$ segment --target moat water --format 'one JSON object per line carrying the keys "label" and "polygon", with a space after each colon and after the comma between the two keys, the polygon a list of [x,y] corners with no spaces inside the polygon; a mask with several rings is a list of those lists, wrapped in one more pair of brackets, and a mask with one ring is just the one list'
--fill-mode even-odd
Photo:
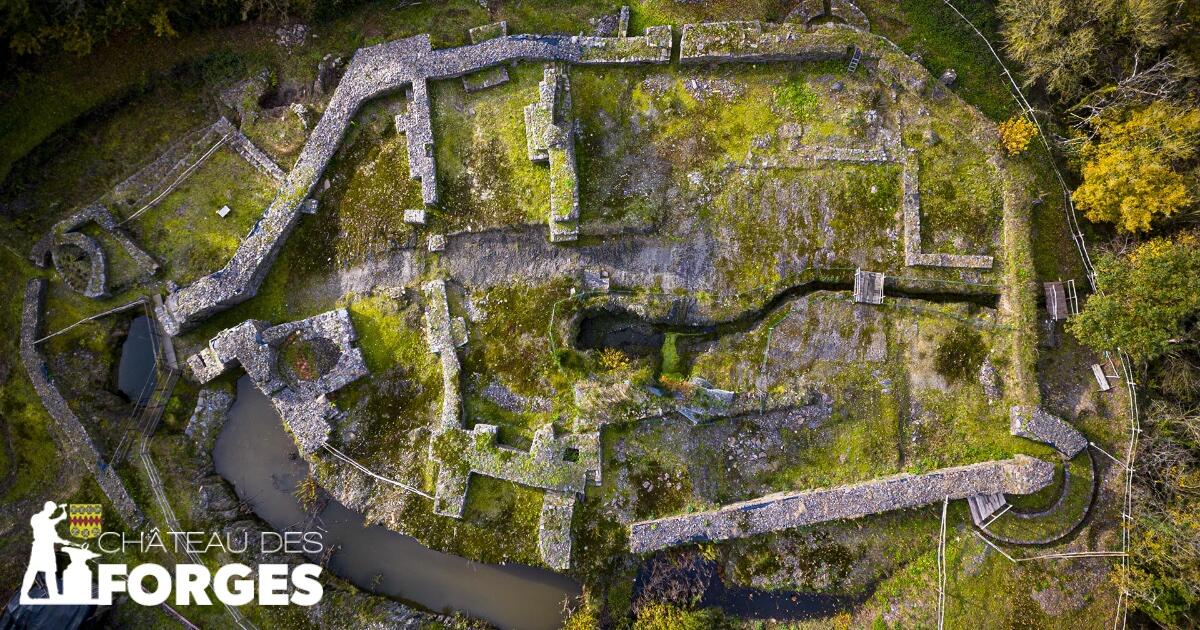
{"label": "moat water", "polygon": [[135,317],[131,324],[129,332],[123,343],[118,366],[117,388],[136,404],[143,404],[148,400],[155,386],[155,354],[151,328],[151,321],[146,315]]}
{"label": "moat water", "polygon": [[334,549],[327,568],[365,591],[389,596],[435,612],[458,611],[487,621],[499,627],[536,630],[562,627],[565,601],[579,597],[580,585],[564,575],[527,566],[482,564],[426,548],[414,539],[377,525],[364,527],[364,516],[330,500],[314,523],[293,493],[298,483],[308,475],[308,465],[301,457],[268,398],[245,375],[238,381],[237,398],[214,446],[213,457],[216,471],[234,486],[239,498],[249,503],[258,516],[276,530],[299,531],[321,527],[325,547]]}

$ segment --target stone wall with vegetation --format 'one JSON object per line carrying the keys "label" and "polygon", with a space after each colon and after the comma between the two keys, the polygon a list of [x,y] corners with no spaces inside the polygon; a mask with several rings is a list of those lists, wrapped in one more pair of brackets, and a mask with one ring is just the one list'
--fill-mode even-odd
{"label": "stone wall with vegetation", "polygon": [[44,358],[35,344],[42,328],[42,311],[46,287],[45,279],[32,279],[27,283],[24,298],[20,336],[20,354],[29,378],[43,405],[55,422],[63,457],[90,471],[124,523],[131,528],[137,528],[144,520],[144,516],[129,494],[122,480],[106,462],[80,420],[71,409],[51,378]]}
{"label": "stone wall with vegetation", "polygon": [[917,475],[903,474],[842,487],[776,494],[728,505],[716,510],[633,523],[630,528],[629,549],[637,554],[683,544],[733,539],[835,520],[853,519],[889,511],[911,508],[933,503],[944,498],[961,499],[974,495],[999,493],[1026,494],[1039,490],[1052,482],[1055,469],[1051,463],[1018,454],[1011,459],[947,468]]}

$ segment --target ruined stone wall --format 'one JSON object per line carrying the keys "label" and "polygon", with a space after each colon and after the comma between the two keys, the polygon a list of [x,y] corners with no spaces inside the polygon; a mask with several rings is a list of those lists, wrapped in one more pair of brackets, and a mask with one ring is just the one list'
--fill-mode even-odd
{"label": "ruined stone wall", "polygon": [[72,460],[90,470],[97,482],[124,523],[131,528],[138,528],[144,520],[144,516],[129,494],[122,480],[107,464],[79,419],[72,410],[51,379],[44,358],[35,343],[42,327],[42,310],[46,286],[46,280],[38,278],[28,281],[24,298],[20,336],[20,354],[32,385],[56,425],[60,448],[64,459]]}
{"label": "ruined stone wall", "polygon": [[426,297],[426,330],[427,340],[430,350],[438,356],[441,363],[443,379],[443,403],[438,427],[440,431],[462,427],[462,405],[459,379],[461,367],[456,353],[452,335],[445,283],[441,280],[434,280],[425,284],[424,289]]}
{"label": "ruined stone wall", "polygon": [[790,23],[773,24],[754,21],[737,21],[684,25],[680,47],[680,63],[774,62],[796,62],[850,59],[856,49],[860,52],[862,61],[875,63],[875,71],[883,78],[914,93],[923,91],[931,78],[923,66],[906,55],[890,41],[846,25],[829,24],[812,27]]}
{"label": "ruined stone wall", "polygon": [[76,230],[92,222],[119,243],[142,275],[150,276],[157,272],[159,265],[152,257],[138,246],[106,207],[98,203],[93,203],[54,225],[52,229],[31,248],[30,259],[37,266],[45,268],[49,258],[59,273],[65,277],[57,249],[63,245],[73,245],[83,250],[90,260],[91,272],[86,287],[76,287],[68,283],[71,287],[87,297],[98,298],[107,294],[107,279],[106,256],[100,243],[90,236]]}
{"label": "ruined stone wall", "polygon": [[255,168],[278,184],[282,183],[286,175],[280,167],[265,153],[251,141],[237,128],[223,116],[211,127],[225,138],[226,144],[239,155]]}
{"label": "ruined stone wall", "polygon": [[[304,319],[269,328],[258,320],[248,320],[213,337],[206,348],[188,358],[186,363],[193,379],[206,384],[227,370],[240,365],[258,389],[270,398],[301,452],[308,456],[327,442],[331,430],[329,421],[338,411],[324,396],[368,374],[360,349],[351,346],[356,336],[347,311],[340,309]],[[338,360],[328,372],[310,381],[288,383],[280,376],[276,346],[295,333],[305,340],[317,338],[329,339],[339,350]]]}
{"label": "ruined stone wall", "polygon": [[443,401],[442,412],[430,443],[429,457],[438,465],[433,511],[438,515],[463,518],[471,474],[479,474],[546,491],[539,523],[539,547],[546,564],[561,571],[570,567],[572,539],[571,522],[576,502],[589,484],[600,484],[601,477],[599,432],[559,434],[551,424],[536,430],[529,452],[498,444],[497,425],[478,423],[470,431],[464,428],[460,388],[456,337],[453,331],[455,319],[450,316],[444,280],[433,280],[424,285],[426,300],[426,334],[429,347],[441,360],[443,371]]}
{"label": "ruined stone wall", "polygon": [[936,253],[925,253],[921,251],[921,231],[919,177],[919,161],[910,149],[908,157],[905,161],[902,177],[903,196],[902,201],[902,209],[905,240],[904,245],[906,266],[928,266],[954,268],[990,269],[993,265],[993,257],[984,255],[967,255]]}
{"label": "ruined stone wall", "polygon": [[[298,219],[301,202],[309,195],[340,144],[354,115],[367,100],[412,85],[416,107],[412,107],[405,128],[409,136],[410,161],[417,146],[413,172],[420,175],[425,203],[436,202],[436,176],[432,152],[433,137],[424,80],[455,78],[493,66],[523,60],[561,61],[590,64],[664,62],[670,59],[670,28],[654,30],[644,38],[586,38],[567,36],[512,35],[488,40],[468,46],[433,51],[427,34],[360,49],[354,54],[341,81],[281,189],[224,268],[170,294],[157,315],[172,336],[221,310],[253,297]],[[620,39],[620,47],[612,54],[594,54],[603,41]]]}
{"label": "ruined stone wall", "polygon": [[834,520],[854,519],[878,513],[921,506],[947,498],[960,499],[975,495],[1000,493],[1029,494],[1052,483],[1055,469],[1053,464],[1018,454],[1011,459],[947,468],[919,475],[903,474],[842,487],[775,494],[725,506],[715,510],[634,523],[630,528],[630,550],[636,554],[689,543],[733,539]]}
{"label": "ruined stone wall", "polygon": [[1013,406],[1010,410],[1010,430],[1013,435],[1041,442],[1052,446],[1068,459],[1072,458],[1088,446],[1088,440],[1080,432],[1068,423],[1038,407]]}
{"label": "ruined stone wall", "polygon": [[733,21],[683,25],[680,49],[680,63],[764,62],[783,61],[822,61],[834,59],[848,59],[859,42],[859,35],[853,31],[828,27],[813,29],[804,25],[791,23],[767,24],[757,21]]}

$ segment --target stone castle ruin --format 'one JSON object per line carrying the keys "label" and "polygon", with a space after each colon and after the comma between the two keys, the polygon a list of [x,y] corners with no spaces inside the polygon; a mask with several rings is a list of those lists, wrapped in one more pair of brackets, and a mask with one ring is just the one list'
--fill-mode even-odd
{"label": "stone castle ruin", "polygon": [[546,66],[543,80],[539,85],[539,100],[525,108],[524,112],[529,160],[548,164],[550,177],[549,233],[551,242],[571,241],[578,239],[579,195],[574,145],[575,141],[575,122],[571,115],[572,105],[569,79],[564,71],[556,66]]}
{"label": "stone castle ruin", "polygon": [[[311,454],[328,441],[330,430],[329,420],[338,413],[336,407],[326,399],[327,395],[368,374],[361,351],[352,345],[357,337],[345,308],[301,320],[275,326],[269,326],[257,320],[248,320],[213,337],[206,348],[188,358],[186,363],[192,377],[199,383],[207,383],[226,371],[240,365],[259,390],[268,396],[303,454]],[[339,352],[331,369],[311,380],[287,380],[279,365],[280,345],[290,338],[308,342],[315,339],[327,340]]]}
{"label": "stone castle ruin", "polygon": [[[424,207],[440,205],[429,81],[460,79],[469,92],[508,82],[507,64],[522,61],[545,62],[537,99],[522,110],[528,160],[548,166],[550,185],[547,220],[550,245],[538,237],[539,246],[559,252],[564,260],[581,249],[579,178],[576,163],[577,126],[569,76],[570,65],[664,64],[672,61],[672,27],[651,27],[641,36],[627,36],[629,10],[625,9],[614,37],[509,34],[505,21],[470,29],[470,46],[435,50],[425,34],[358,49],[292,169],[285,174],[226,121],[214,125],[245,159],[280,183],[277,194],[222,268],[170,293],[154,314],[172,336],[254,296],[302,213],[317,211],[310,196],[363,104],[388,93],[404,93],[408,107],[394,122],[397,131],[405,135],[411,178],[419,182]],[[450,518],[463,518],[472,475],[483,475],[543,491],[538,543],[545,564],[560,571],[572,567],[571,525],[577,503],[588,488],[602,482],[600,430],[565,432],[551,422],[536,430],[528,451],[501,444],[497,425],[464,417],[459,350],[469,338],[464,318],[452,316],[445,280],[440,272],[423,276],[425,343],[441,364],[441,411],[431,420],[428,458],[436,467],[432,512]],[[843,487],[774,494],[697,513],[631,523],[629,550],[646,552],[691,542],[724,540],[810,524],[920,506],[942,499],[1038,491],[1051,482],[1052,464],[1020,455],[1011,459],[878,479]],[[186,361],[191,378],[205,384],[239,365],[274,405],[302,454],[310,460],[330,442],[331,422],[339,412],[326,396],[369,374],[347,310],[339,309],[278,326],[251,319],[218,333]],[[868,34],[866,17],[847,0],[801,3],[801,23],[767,24],[751,21],[683,25],[678,55],[681,64],[841,61],[863,65],[875,78],[896,90],[925,93],[929,72],[885,40]],[[750,152],[741,169],[789,168],[826,162],[901,166],[903,265],[982,270],[993,268],[993,256],[924,252],[921,247],[920,173],[913,149],[904,145],[900,126],[877,124],[863,146],[829,146],[793,139],[782,155]],[[91,221],[112,235],[149,274],[158,268],[154,260],[124,235],[113,216],[102,206],[91,206],[58,225],[34,248],[33,257],[43,265],[50,259],[65,278],[69,252],[82,252],[88,272],[75,289],[92,298],[106,294],[104,251],[78,228]],[[1033,406],[1012,408],[1011,433],[1050,444],[1068,458],[1086,447],[1086,439],[1068,424]],[[281,363],[287,343],[318,341],[333,353],[320,373],[300,378]],[[736,394],[692,381],[707,397],[704,406],[678,405],[695,424],[732,411]],[[405,210],[405,221],[423,226],[425,208]],[[43,287],[30,287],[26,303],[39,302]],[[608,272],[589,281],[609,292]],[[877,302],[882,302],[883,276],[879,274]]]}
{"label": "stone castle ruin", "polygon": [[434,280],[425,284],[427,337],[430,350],[441,358],[444,385],[442,414],[430,443],[430,459],[437,463],[438,471],[433,511],[444,516],[462,519],[471,474],[484,475],[545,491],[539,525],[539,546],[545,563],[555,569],[569,569],[571,554],[571,523],[577,499],[582,497],[587,485],[599,485],[601,478],[600,438],[598,432],[559,434],[553,425],[546,425],[536,432],[528,452],[497,443],[498,429],[496,425],[479,423],[469,430],[464,426],[460,389],[456,337],[464,338],[463,332],[455,335],[452,324],[463,320],[452,320],[449,314],[444,281]]}

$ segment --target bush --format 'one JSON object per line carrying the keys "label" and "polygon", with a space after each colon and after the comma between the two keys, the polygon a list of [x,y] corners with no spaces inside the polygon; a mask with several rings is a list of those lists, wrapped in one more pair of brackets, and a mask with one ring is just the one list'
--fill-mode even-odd
{"label": "bush", "polygon": [[633,626],[634,630],[710,630],[723,627],[723,621],[721,613],[715,609],[691,610],[659,602],[645,604],[640,608]]}
{"label": "bush", "polygon": [[624,353],[617,349],[613,348],[604,348],[599,355],[599,362],[601,366],[610,371],[618,371],[626,369],[630,366],[629,358]]}
{"label": "bush", "polygon": [[1025,151],[1031,142],[1037,135],[1037,128],[1031,121],[1022,116],[1014,116],[999,124],[998,129],[1002,146],[1008,155],[1015,156]]}
{"label": "bush", "polygon": [[943,377],[952,382],[969,380],[977,374],[986,355],[986,350],[981,334],[967,326],[958,326],[943,339],[936,352],[935,361],[935,368]]}

